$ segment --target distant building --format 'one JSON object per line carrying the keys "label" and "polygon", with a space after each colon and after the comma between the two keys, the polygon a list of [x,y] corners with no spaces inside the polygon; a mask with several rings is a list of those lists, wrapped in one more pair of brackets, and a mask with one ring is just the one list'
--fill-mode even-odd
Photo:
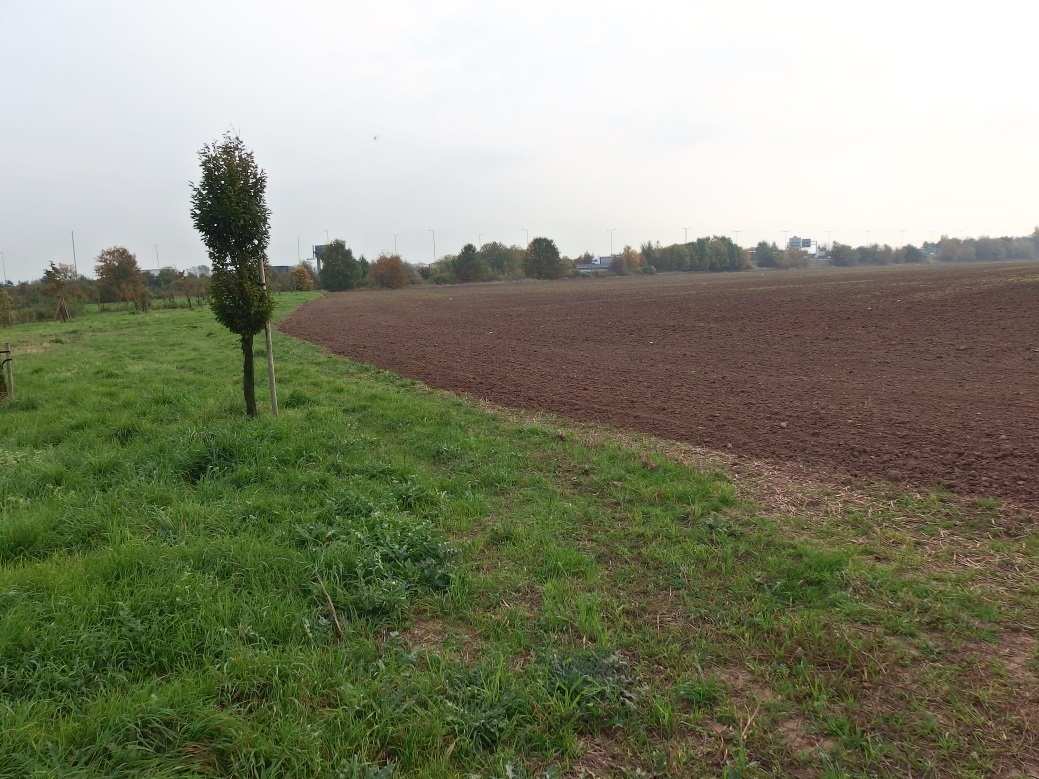
{"label": "distant building", "polygon": [[575,264],[575,269],[578,273],[589,274],[600,271],[606,271],[610,270],[614,258],[611,256],[596,257],[584,262],[579,262]]}
{"label": "distant building", "polygon": [[789,239],[787,246],[788,249],[798,250],[813,257],[819,253],[819,248],[817,243],[813,239],[794,236]]}

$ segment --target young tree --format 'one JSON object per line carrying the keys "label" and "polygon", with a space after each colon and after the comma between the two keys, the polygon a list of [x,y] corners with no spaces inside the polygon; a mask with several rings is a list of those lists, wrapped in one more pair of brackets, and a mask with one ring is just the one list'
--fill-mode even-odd
{"label": "young tree", "polygon": [[42,279],[43,293],[48,297],[56,300],[62,298],[78,298],[78,277],[71,265],[56,263],[52,261],[44,272]]}
{"label": "young tree", "polygon": [[562,276],[564,267],[557,247],[553,240],[543,237],[536,237],[530,243],[527,249],[524,262],[524,271],[527,276],[542,279],[556,279]]}
{"label": "young tree", "polygon": [[471,282],[485,280],[490,276],[490,271],[486,261],[477,251],[473,244],[466,244],[454,261],[453,267],[456,278],[461,282]]}
{"label": "young tree", "polygon": [[265,196],[267,180],[266,173],[257,166],[254,155],[237,135],[226,133],[222,139],[203,146],[199,153],[202,176],[198,184],[191,183],[191,216],[195,227],[201,235],[212,264],[210,287],[211,306],[218,320],[239,337],[243,358],[243,392],[247,415],[256,416],[253,340],[269,320],[273,307],[272,295],[261,281],[261,263],[265,263],[270,231],[269,222],[270,213]]}
{"label": "young tree", "polygon": [[382,255],[371,265],[370,272],[371,277],[375,284],[381,287],[395,289],[402,288],[410,282],[409,273],[399,255]]}
{"label": "young tree", "polygon": [[340,291],[354,288],[361,279],[361,268],[352,253],[352,249],[347,248],[344,241],[340,239],[336,239],[326,246],[321,256],[322,261],[320,275],[321,284],[324,289],[331,291]]}

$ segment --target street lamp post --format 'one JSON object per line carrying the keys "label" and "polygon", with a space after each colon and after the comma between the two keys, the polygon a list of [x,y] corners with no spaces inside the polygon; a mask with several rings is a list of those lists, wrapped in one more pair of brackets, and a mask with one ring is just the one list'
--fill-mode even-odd
{"label": "street lamp post", "polygon": [[432,228],[428,228],[428,231],[432,233],[433,260],[434,263],[436,260],[436,241],[435,230]]}

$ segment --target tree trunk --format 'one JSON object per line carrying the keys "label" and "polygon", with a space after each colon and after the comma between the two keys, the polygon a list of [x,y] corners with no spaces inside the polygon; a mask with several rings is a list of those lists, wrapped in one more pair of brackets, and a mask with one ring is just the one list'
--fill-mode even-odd
{"label": "tree trunk", "polygon": [[241,344],[243,355],[243,390],[247,415],[254,418],[257,414],[255,395],[254,370],[253,335],[241,335]]}

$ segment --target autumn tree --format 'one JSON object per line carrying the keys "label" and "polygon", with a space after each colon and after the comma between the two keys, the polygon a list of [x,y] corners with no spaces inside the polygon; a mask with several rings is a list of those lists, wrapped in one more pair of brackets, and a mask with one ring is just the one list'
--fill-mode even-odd
{"label": "autumn tree", "polygon": [[524,261],[524,271],[527,276],[542,279],[554,279],[562,277],[564,267],[556,244],[551,239],[543,237],[536,237],[530,243],[527,248]]}
{"label": "autumn tree", "polygon": [[640,272],[644,264],[643,256],[630,246],[625,246],[621,253],[612,259],[610,269],[614,272],[623,275]]}
{"label": "autumn tree", "polygon": [[61,299],[75,299],[79,297],[78,275],[71,265],[52,262],[44,272],[42,279],[43,292],[45,296],[56,300]]}
{"label": "autumn tree", "polygon": [[247,415],[256,416],[253,346],[254,336],[263,329],[272,312],[273,300],[269,291],[261,281],[261,263],[265,263],[270,233],[270,212],[266,202],[267,174],[257,166],[254,156],[237,135],[226,132],[222,139],[203,146],[199,153],[201,175],[200,182],[191,184],[191,217],[206,247],[212,266],[210,285],[210,304],[218,320],[239,337],[243,360],[243,392]]}
{"label": "autumn tree", "polygon": [[371,265],[369,274],[376,285],[384,288],[397,289],[406,286],[410,280],[409,273],[402,260],[398,255],[382,255]]}
{"label": "autumn tree", "polygon": [[132,302],[143,308],[147,308],[147,290],[144,276],[137,262],[136,256],[123,246],[113,246],[102,251],[96,259],[95,268],[99,298],[101,302],[123,302],[128,304]]}
{"label": "autumn tree", "polygon": [[314,287],[314,279],[310,270],[306,265],[301,263],[292,270],[293,289],[300,291],[311,291]]}

